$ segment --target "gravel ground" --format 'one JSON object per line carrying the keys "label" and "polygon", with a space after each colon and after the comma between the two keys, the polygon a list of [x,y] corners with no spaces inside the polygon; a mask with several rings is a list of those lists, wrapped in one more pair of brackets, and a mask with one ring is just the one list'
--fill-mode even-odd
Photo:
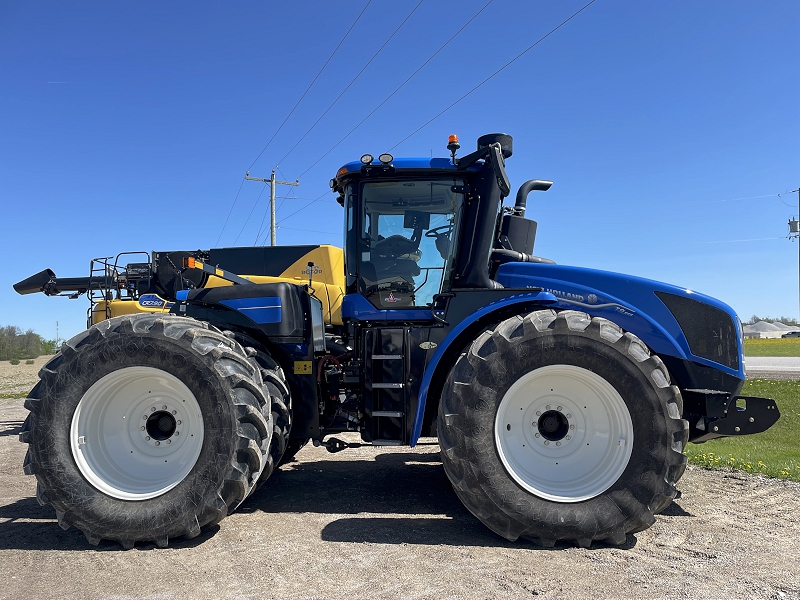
{"label": "gravel ground", "polygon": [[733,472],[712,472],[690,468],[680,483],[683,494],[645,531],[629,536],[624,547],[594,546],[588,550],[564,545],[545,550],[527,543],[509,543],[490,532],[461,506],[443,473],[434,439],[416,448],[359,448],[331,455],[321,448],[306,448],[231,516],[193,540],[172,542],[166,550],[143,544],[128,552],[108,541],[92,548],[76,529],[60,530],[50,507],[40,507],[35,499],[35,481],[21,472],[25,447],[16,436],[27,413],[18,398],[0,400],[0,598],[110,598],[403,597],[511,598],[528,597],[715,598],[800,598],[800,485]]}

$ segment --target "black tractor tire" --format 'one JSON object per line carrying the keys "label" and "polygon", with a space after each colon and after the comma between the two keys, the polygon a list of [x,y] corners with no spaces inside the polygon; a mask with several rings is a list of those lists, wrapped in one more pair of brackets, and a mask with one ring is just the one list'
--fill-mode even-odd
{"label": "black tractor tire", "polygon": [[76,526],[94,546],[104,539],[118,541],[126,550],[138,542],[153,542],[164,548],[172,538],[197,536],[205,525],[218,523],[252,492],[266,463],[272,435],[272,418],[264,416],[265,395],[260,371],[252,365],[241,346],[210,325],[189,318],[166,314],[140,314],[117,317],[99,323],[64,343],[59,353],[40,370],[40,379],[24,404],[30,412],[19,439],[29,445],[24,465],[24,473],[36,475],[38,501],[53,505],[60,527]]}
{"label": "black tractor tire", "polygon": [[[626,541],[626,535],[648,528],[677,495],[675,484],[685,470],[686,458],[682,453],[688,438],[688,423],[681,418],[682,400],[678,388],[669,384],[669,373],[659,357],[651,354],[645,343],[608,320],[573,311],[541,310],[507,319],[474,340],[451,369],[440,400],[438,432],[444,469],[462,503],[488,527],[508,540],[527,539],[549,548],[557,542],[573,542],[584,548],[596,540],[618,546]],[[591,433],[607,426],[619,436]],[[599,465],[593,470],[586,466],[594,461]]]}
{"label": "black tractor tire", "polygon": [[262,346],[253,338],[240,332],[224,332],[229,336],[237,340],[260,369],[267,393],[271,400],[271,410],[273,421],[273,435],[270,447],[268,461],[256,486],[260,488],[274,472],[276,468],[292,460],[297,453],[306,445],[309,439],[290,438],[293,416],[291,396],[285,373],[279,363],[275,360],[267,349]]}
{"label": "black tractor tire", "polygon": [[273,425],[273,432],[264,468],[259,478],[256,488],[261,487],[269,478],[280,464],[288,447],[292,421],[290,390],[283,370],[279,363],[274,359],[266,349],[257,349],[253,355],[252,347],[245,348],[253,357],[261,372],[265,392],[270,402],[264,405],[265,414],[268,410],[270,414],[265,416],[271,418]]}

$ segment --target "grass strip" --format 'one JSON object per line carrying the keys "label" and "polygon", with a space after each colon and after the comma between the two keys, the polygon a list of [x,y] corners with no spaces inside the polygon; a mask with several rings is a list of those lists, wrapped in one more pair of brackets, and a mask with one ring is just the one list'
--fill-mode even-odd
{"label": "grass strip", "polygon": [[25,393],[4,393],[0,394],[0,399],[18,399],[25,398],[28,396],[28,392],[23,392]]}
{"label": "grass strip", "polygon": [[778,339],[744,339],[744,352],[745,356],[760,357],[800,357],[800,338],[782,338]]}
{"label": "grass strip", "polygon": [[781,416],[777,423],[765,432],[759,434],[717,439],[701,444],[688,444],[685,452],[689,460],[689,464],[711,469],[727,467],[752,473],[758,473],[777,478],[800,481],[800,381],[779,381],[757,379],[747,381],[740,395],[749,396],[768,397],[776,400]]}

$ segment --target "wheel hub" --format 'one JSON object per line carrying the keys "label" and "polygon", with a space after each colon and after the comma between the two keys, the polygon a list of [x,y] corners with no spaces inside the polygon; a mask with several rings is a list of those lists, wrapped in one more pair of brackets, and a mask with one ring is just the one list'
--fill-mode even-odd
{"label": "wheel hub", "polygon": [[171,437],[176,430],[177,422],[173,415],[166,411],[162,410],[153,413],[149,416],[145,427],[147,432],[152,439],[159,441],[164,441]]}
{"label": "wheel hub", "polygon": [[550,441],[558,441],[563,439],[567,434],[569,430],[569,422],[567,418],[562,412],[554,410],[548,410],[540,416],[536,425],[541,436]]}

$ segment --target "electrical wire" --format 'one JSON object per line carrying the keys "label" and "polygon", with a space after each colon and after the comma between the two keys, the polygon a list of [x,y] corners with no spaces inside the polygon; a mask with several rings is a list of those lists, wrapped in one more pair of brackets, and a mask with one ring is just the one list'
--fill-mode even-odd
{"label": "electrical wire", "polygon": [[390,148],[389,152],[412,137],[448,111],[500,73],[543,41],[597,1],[592,0],[584,6],[547,33],[492,74],[436,115],[403,139]]}
{"label": "electrical wire", "polygon": [[425,0],[420,0],[419,2],[369,60],[321,115],[281,159],[279,162],[283,162],[296,148],[328,113],[354,83],[381,52],[416,11]]}
{"label": "electrical wire", "polygon": [[781,239],[785,239],[785,235],[784,237],[778,237],[756,238],[746,239],[728,240],[712,241],[698,242],[694,243],[701,244],[711,244],[734,243],[738,243],[759,241],[776,240]]}
{"label": "electrical wire", "polygon": [[246,179],[243,177],[236,195],[230,209],[219,235],[217,241],[215,245],[218,246],[221,238],[226,226],[235,206],[239,196],[244,183]]}
{"label": "electrical wire", "polygon": [[250,217],[254,211],[264,191],[267,188],[266,183],[264,187],[259,194],[249,214],[247,219],[241,229],[235,240],[233,245],[235,246],[239,238],[242,234],[246,226],[249,221]]}
{"label": "electrical wire", "polygon": [[448,45],[473,21],[495,0],[490,0],[477,12],[470,19],[426,60],[404,81],[354,127],[344,136],[300,175],[302,177],[335,149],[351,135],[367,120],[394,96],[399,91]]}
{"label": "electrical wire", "polygon": [[294,112],[323,72],[341,46],[347,38],[364,13],[371,3],[372,0],[368,0],[366,4],[334,50],[323,65],[322,67],[286,117],[250,166],[248,170],[252,168],[258,160],[263,154]]}
{"label": "electrical wire", "polygon": [[281,220],[277,223],[281,223],[295,215],[304,210],[313,204],[317,202],[332,192],[328,190],[322,194],[318,197],[302,207]]}
{"label": "electrical wire", "polygon": [[[302,101],[328,65],[336,53],[347,38],[366,10],[370,5],[372,0],[368,0],[366,4],[322,67],[278,128],[247,170],[250,170],[267,149],[276,136],[281,130],[291,116]],[[218,237],[216,244],[218,247],[220,241],[240,194],[245,178],[243,178],[225,221]]]}
{"label": "electrical wire", "polygon": [[314,230],[303,229],[287,227],[281,227],[281,229],[291,230],[295,231],[308,232],[325,234],[334,235],[341,235],[341,232],[334,232]]}

